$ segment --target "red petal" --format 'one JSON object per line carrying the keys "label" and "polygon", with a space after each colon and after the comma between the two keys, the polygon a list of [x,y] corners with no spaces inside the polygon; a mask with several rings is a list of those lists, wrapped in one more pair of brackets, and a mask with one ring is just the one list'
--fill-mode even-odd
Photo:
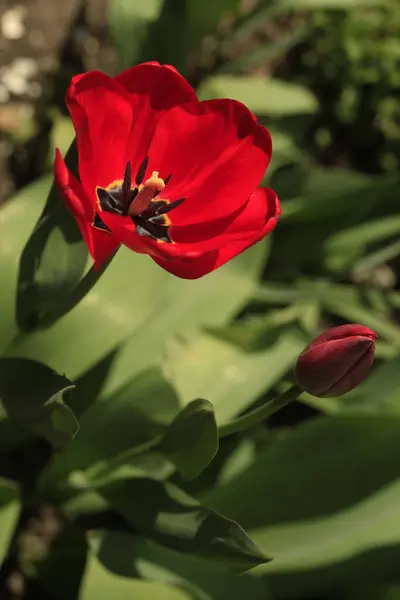
{"label": "red petal", "polygon": [[130,160],[134,175],[147,153],[148,147],[160,114],[176,105],[190,101],[197,102],[196,93],[182,76],[170,66],[160,66],[156,63],[146,63],[134,67],[125,71],[113,79],[98,71],[81,74],[73,78],[67,93],[67,104],[76,130],[79,158],[79,170],[82,182],[90,197],[95,201],[94,192],[96,185],[106,187],[114,181],[122,179],[127,161]]}
{"label": "red petal", "polygon": [[84,240],[95,263],[95,268],[99,267],[119,248],[120,244],[111,234],[92,227],[94,212],[91,202],[87,197],[80,182],[70,173],[58,149],[56,149],[56,153],[54,169],[55,181],[68,208],[74,217],[78,225]]}
{"label": "red petal", "polygon": [[76,132],[79,163],[79,172],[82,183],[90,199],[95,202],[95,186],[107,187],[113,180],[122,179],[124,173],[129,152],[129,138],[134,116],[133,109],[129,96],[118,83],[104,74],[96,71],[74,77],[68,90],[66,99],[68,107]]}
{"label": "red petal", "polygon": [[315,338],[308,344],[303,352],[318,345],[335,340],[340,340],[355,336],[356,337],[361,336],[369,339],[374,340],[378,337],[374,331],[362,325],[356,324],[347,324],[328,329]]}
{"label": "red petal", "polygon": [[218,251],[212,251],[204,254],[199,254],[192,257],[183,257],[172,259],[166,259],[153,256],[153,260],[160,266],[168,272],[180,278],[187,279],[197,279],[207,274],[215,269],[218,256]]}
{"label": "red petal", "polygon": [[199,103],[191,103],[173,108],[167,112],[160,118],[149,149],[149,170],[158,170],[163,178],[172,172],[172,178],[166,189],[166,194],[171,199],[184,196],[187,200],[170,214],[174,225],[193,224],[222,218],[240,209],[260,182],[270,161],[271,153],[271,139],[266,129],[258,125],[252,113],[241,103],[231,100],[212,100]]}
{"label": "red petal", "polygon": [[195,226],[191,225],[176,227],[172,225],[170,231],[174,244],[160,244],[149,239],[148,243],[154,245],[154,254],[166,257],[171,257],[181,256],[186,253],[202,253],[223,248],[230,244],[235,244],[260,239],[269,233],[275,226],[280,213],[279,201],[274,191],[266,188],[260,188],[253,193],[245,204],[240,210],[225,218],[214,222],[201,223]]}
{"label": "red petal", "polygon": [[[280,215],[280,207],[278,198],[273,190],[265,188],[259,188],[250,197],[240,210],[226,218],[215,222],[200,224],[196,226],[171,226],[171,236],[178,248],[183,248],[183,244],[190,250],[202,249],[203,251],[220,248],[231,242],[237,242],[243,239],[253,239],[259,236],[263,237],[275,227],[277,220]],[[199,244],[193,245],[196,241],[196,232],[199,237]],[[218,227],[225,222],[225,227],[217,231]],[[214,238],[209,234],[214,231]],[[268,230],[265,229],[268,224]]]}
{"label": "red petal", "polygon": [[[114,78],[123,88],[133,96],[133,100],[149,113],[150,118],[157,116],[151,113],[158,112],[162,112],[178,105],[188,102],[197,102],[197,97],[195,91],[185,79],[175,68],[169,65],[160,65],[156,62],[149,62],[140,64],[124,71]],[[142,99],[138,103],[138,96]]]}
{"label": "red petal", "polygon": [[[260,188],[252,195],[247,204],[246,208],[224,233],[216,239],[220,245],[218,250],[211,250],[204,252],[188,252],[179,254],[176,252],[175,256],[170,256],[158,254],[151,256],[161,267],[179,277],[189,279],[199,278],[227,262],[260,240],[273,230],[280,215],[279,201],[276,194],[272,189]],[[175,247],[176,251],[182,252],[182,245],[169,246],[165,243],[158,246],[160,251],[166,249]],[[262,209],[264,218],[261,224],[257,220],[260,215],[260,209]],[[260,226],[256,227],[257,221]]]}

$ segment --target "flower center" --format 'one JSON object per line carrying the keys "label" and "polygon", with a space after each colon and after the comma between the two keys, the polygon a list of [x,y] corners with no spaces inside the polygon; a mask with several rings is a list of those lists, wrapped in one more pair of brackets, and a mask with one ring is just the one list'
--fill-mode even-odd
{"label": "flower center", "polygon": [[94,217],[93,226],[104,231],[111,231],[102,220],[100,215],[102,211],[130,217],[135,225],[136,231],[139,235],[150,237],[160,242],[173,243],[169,233],[170,219],[166,214],[184,202],[185,198],[181,198],[172,202],[168,199],[154,199],[164,190],[172,175],[163,180],[157,171],[153,171],[149,179],[143,182],[148,163],[148,157],[146,157],[138,170],[135,181],[136,186],[132,187],[131,164],[127,163],[123,180],[115,181],[105,188],[97,187],[96,191],[99,208]]}

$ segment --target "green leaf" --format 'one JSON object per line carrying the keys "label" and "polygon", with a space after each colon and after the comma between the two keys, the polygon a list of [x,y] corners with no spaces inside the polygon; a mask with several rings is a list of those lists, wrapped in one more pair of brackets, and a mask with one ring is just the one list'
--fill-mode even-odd
{"label": "green leaf", "polygon": [[109,18],[111,33],[118,52],[119,66],[121,70],[129,68],[139,61],[142,45],[146,39],[147,31],[150,25],[157,20],[163,6],[164,0],[136,0],[133,2],[130,0],[111,0],[108,5],[109,11]]}
{"label": "green leaf", "polygon": [[6,479],[0,478],[0,560],[2,564],[8,551],[11,540],[17,521],[19,510],[18,494],[16,485],[12,482]]}
{"label": "green leaf", "polygon": [[19,284],[19,274],[21,254],[28,238],[35,226],[46,200],[51,179],[46,177],[26,187],[9,202],[0,208],[0,266],[2,277],[2,290],[0,302],[0,306],[2,317],[0,324],[0,349],[2,353],[19,331],[16,318],[15,301]]}
{"label": "green leaf", "polygon": [[393,238],[398,238],[400,231],[400,219],[395,214],[389,217],[373,220],[336,232],[328,238],[324,244],[324,253],[327,255],[325,260],[327,267],[337,271],[352,267],[356,259],[362,257],[365,253],[369,244],[375,244]]}
{"label": "green leaf", "polygon": [[273,335],[271,344],[262,350],[250,353],[244,350],[210,335],[204,334],[170,342],[166,358],[165,368],[171,381],[185,403],[189,402],[194,397],[203,397],[212,398],[218,424],[225,423],[255,400],[263,393],[276,384],[291,367],[299,353],[304,348],[304,341],[301,335],[289,330],[284,332],[275,341]]}
{"label": "green leaf", "polygon": [[45,365],[35,361],[20,358],[2,358],[0,362],[0,397],[7,414],[30,430],[45,438],[58,450],[63,449],[71,440],[78,431],[79,425],[72,411],[63,401],[63,393],[74,387],[67,378],[56,373]]}
{"label": "green leaf", "polygon": [[265,42],[261,44],[257,44],[254,49],[241,56],[225,61],[219,70],[222,73],[245,73],[252,69],[265,65],[265,63],[274,61],[286,55],[291,49],[304,40],[309,31],[306,26],[299,26],[296,30],[281,34],[278,40]]}
{"label": "green leaf", "polygon": [[[80,280],[85,269],[88,253],[75,220],[66,207],[54,182],[48,194],[43,210],[21,254],[18,278],[18,288],[16,309],[18,326],[22,332],[29,332],[35,329],[48,326],[60,316],[58,308],[72,293]],[[65,161],[71,171],[76,172],[77,166],[77,154],[74,142],[66,154]]]}
{"label": "green leaf", "polygon": [[259,115],[278,116],[302,113],[303,114],[313,114],[317,107],[317,101],[310,91],[298,85],[281,81],[276,79],[259,76],[247,75],[240,76],[218,75],[209,78],[201,85],[198,91],[199,98],[202,100],[214,98],[232,98],[245,104],[250,110]]}
{"label": "green leaf", "polygon": [[[261,242],[220,269],[197,281],[187,281],[173,277],[154,264],[150,258],[122,248],[93,290],[71,311],[46,331],[38,331],[15,341],[8,350],[8,356],[22,356],[42,361],[58,371],[64,371],[75,380],[108,356],[111,357],[101,385],[102,395],[109,397],[143,370],[159,361],[163,354],[166,340],[173,334],[200,324],[221,324],[240,309],[255,288],[257,278],[263,266],[266,246]],[[66,341],[83,330],[86,335],[79,335],[79,344],[75,343],[73,353]]]}
{"label": "green leaf", "polygon": [[396,413],[400,412],[400,357],[397,357],[392,360],[386,362],[375,369],[363,383],[341,400],[344,409],[359,410],[373,413],[383,411],[393,412]]}
{"label": "green leaf", "polygon": [[157,581],[187,590],[193,600],[241,600],[245,598],[249,600],[272,600],[265,582],[260,579],[244,573],[239,577],[220,565],[186,555],[179,554],[175,552],[136,535],[108,532],[102,533],[96,532],[90,536],[89,541],[102,564],[111,571],[126,577],[136,578],[140,577],[146,580]]}
{"label": "green leaf", "polygon": [[[46,494],[54,494],[54,485],[64,485],[65,479],[71,471],[85,469],[97,463],[107,464],[108,460],[135,449],[136,447],[162,435],[167,426],[174,418],[179,411],[179,400],[173,388],[163,378],[159,369],[152,367],[140,374],[112,395],[109,401],[95,404],[80,417],[80,429],[74,440],[64,452],[54,458],[42,476],[40,484],[42,489],[47,488]],[[87,394],[85,382],[81,381],[83,389],[79,393],[80,397]],[[72,406],[78,406],[78,398],[73,399]],[[127,455],[126,463],[132,462]],[[81,385],[77,382],[78,391]]]}
{"label": "green leaf", "polygon": [[[205,499],[207,504],[241,522],[260,545],[273,553],[275,559],[265,570],[274,588],[282,586],[288,596],[294,590],[303,596],[324,594],[334,580],[336,587],[343,585],[350,572],[353,578],[368,576],[371,567],[370,578],[397,577],[400,542],[400,471],[397,458],[400,451],[400,420],[398,415],[342,414],[336,416],[316,419],[293,430],[288,436],[278,439],[266,446],[252,466],[225,485],[211,491]],[[241,501],[251,489],[252,502]]]}
{"label": "green leaf", "polygon": [[319,296],[322,306],[331,313],[339,316],[349,321],[362,323],[374,330],[380,335],[384,337],[398,349],[400,346],[400,329],[399,325],[385,315],[376,310],[371,309],[363,302],[357,289],[353,286],[343,286],[335,285],[324,282],[320,282],[315,285],[309,285],[309,292]]}
{"label": "green leaf", "polygon": [[299,318],[303,310],[303,306],[298,304],[293,305],[281,310],[272,311],[263,316],[250,317],[233,323],[227,326],[218,328],[209,327],[205,329],[214,336],[237,346],[243,350],[249,352],[260,351],[271,346],[276,341],[280,334],[283,326],[287,325]]}
{"label": "green leaf", "polygon": [[[353,171],[339,168],[333,169],[318,168],[314,166],[302,172],[302,177],[300,183],[296,177],[288,180],[287,173],[283,172],[283,181],[285,198],[296,198],[290,202],[286,202],[283,218],[286,222],[300,223],[310,222],[314,227],[316,222],[337,217],[342,219],[346,217],[346,224],[359,225],[361,218],[366,218],[376,206],[382,209],[382,198],[385,198],[386,207],[390,207],[392,202],[394,204],[398,187],[398,179],[391,176],[372,177]],[[281,183],[273,179],[274,188],[281,195]],[[338,221],[333,223],[337,229]],[[339,221],[342,227],[343,221]]]}
{"label": "green leaf", "polygon": [[213,406],[208,400],[197,399],[190,403],[182,410],[169,427],[158,445],[157,449],[176,466],[183,478],[189,480],[198,476],[213,459],[218,450],[219,441]]}
{"label": "green leaf", "polygon": [[[193,554],[228,566],[236,571],[242,572],[269,560],[250,539],[240,525],[216,512],[202,506],[194,499],[171,483],[166,483],[139,476],[131,478],[113,481],[109,484],[99,481],[98,491],[105,497],[112,507],[124,517],[135,529],[159,543],[179,552]],[[96,481],[91,483],[96,487]]]}
{"label": "green leaf", "polygon": [[102,565],[94,553],[89,552],[88,561],[79,600],[110,600],[111,597],[117,600],[124,598],[135,598],[142,600],[154,600],[158,599],[167,600],[194,600],[191,595],[179,588],[168,584],[156,583],[129,578],[120,574],[113,574]]}

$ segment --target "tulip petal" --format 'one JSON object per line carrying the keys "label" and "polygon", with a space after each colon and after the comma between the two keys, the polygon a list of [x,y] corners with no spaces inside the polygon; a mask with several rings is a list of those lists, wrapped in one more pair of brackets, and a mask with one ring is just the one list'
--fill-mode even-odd
{"label": "tulip petal", "polygon": [[[165,244],[159,245],[159,252],[151,254],[154,261],[167,271],[179,277],[187,279],[195,279],[203,276],[221,266],[260,240],[273,230],[277,223],[280,213],[279,201],[274,191],[267,188],[259,188],[248,201],[247,208],[241,214],[222,235],[216,238],[220,245],[218,249],[204,252],[189,252],[186,247],[183,252],[181,244],[175,244],[176,253],[172,255],[161,254],[162,250],[167,250],[172,247]],[[259,208],[263,207],[263,220],[258,228],[253,228],[256,221],[253,220],[254,214],[258,214]]]}
{"label": "tulip petal", "polygon": [[95,214],[91,202],[87,197],[81,184],[72,174],[67,167],[61,155],[60,151],[56,148],[56,153],[54,170],[55,182],[68,208],[74,217],[79,227],[82,236],[95,263],[95,269],[99,268],[119,247],[120,243],[115,239],[111,233],[93,227],[92,224]]}
{"label": "tulip petal", "polygon": [[172,177],[166,189],[169,199],[185,197],[186,201],[171,214],[171,220],[175,226],[200,223],[222,218],[240,209],[258,185],[263,177],[271,156],[271,139],[266,129],[258,125],[252,113],[241,103],[231,100],[213,100],[197,103],[189,103],[173,108],[162,115],[153,136],[149,150],[149,171],[158,170],[163,178],[172,172]]}
{"label": "tulip petal", "polygon": [[127,92],[133,96],[133,101],[140,104],[141,108],[147,112],[150,119],[154,118],[152,111],[162,112],[175,106],[189,102],[196,102],[197,98],[196,93],[192,87],[178,71],[171,65],[161,65],[156,62],[147,62],[132,67],[122,72],[114,78]]}
{"label": "tulip petal", "polygon": [[96,186],[106,187],[114,180],[122,179],[126,165],[129,147],[129,138],[134,116],[133,108],[128,95],[114,80],[100,72],[93,71],[74,77],[67,92],[66,101],[76,131],[80,178],[87,194],[95,205],[96,199],[95,192]]}
{"label": "tulip petal", "polygon": [[122,179],[128,159],[135,173],[146,155],[158,118],[165,111],[178,104],[190,101],[197,102],[196,93],[180,74],[170,66],[161,66],[156,63],[145,63],[127,70],[113,79],[98,71],[93,71],[78,75],[72,79],[66,98],[68,108],[75,127],[78,148],[80,177],[89,197],[95,200],[95,186],[107,187],[114,181]]}

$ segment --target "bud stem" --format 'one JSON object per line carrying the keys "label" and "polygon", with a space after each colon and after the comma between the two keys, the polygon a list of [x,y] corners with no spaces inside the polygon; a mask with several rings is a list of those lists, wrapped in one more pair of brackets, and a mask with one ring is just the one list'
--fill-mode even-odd
{"label": "bud stem", "polygon": [[299,385],[293,385],[281,395],[277,396],[268,403],[224,425],[219,428],[219,437],[222,438],[238,432],[246,430],[251,428],[297,399],[302,392],[303,391]]}

